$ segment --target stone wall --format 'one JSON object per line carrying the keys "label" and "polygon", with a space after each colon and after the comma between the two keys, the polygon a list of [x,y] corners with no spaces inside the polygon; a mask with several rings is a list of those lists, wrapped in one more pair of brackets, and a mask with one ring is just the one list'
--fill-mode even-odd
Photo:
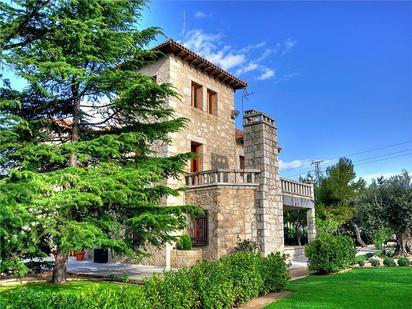
{"label": "stone wall", "polygon": [[304,253],[304,246],[285,246],[283,252],[289,256],[287,261],[302,262],[307,262],[307,259]]}
{"label": "stone wall", "polygon": [[202,260],[202,249],[182,250],[173,249],[171,253],[171,267],[174,268],[179,268],[190,267],[194,265],[198,260]]}
{"label": "stone wall", "polygon": [[244,141],[246,165],[249,168],[260,169],[259,183],[259,187],[256,193],[256,209],[257,231],[257,238],[261,248],[261,253],[266,256],[272,252],[279,251],[283,251],[284,241],[283,218],[283,206],[281,184],[279,173],[278,148],[277,130],[273,119],[265,114],[251,110],[245,112],[244,119]]}
{"label": "stone wall", "polygon": [[238,237],[242,239],[256,239],[256,227],[254,203],[256,186],[220,186],[217,185],[195,189],[186,190],[186,202],[189,204],[194,204],[199,206],[208,211],[208,245],[202,248],[203,254],[203,258],[209,260],[215,260],[230,253],[236,245]]}

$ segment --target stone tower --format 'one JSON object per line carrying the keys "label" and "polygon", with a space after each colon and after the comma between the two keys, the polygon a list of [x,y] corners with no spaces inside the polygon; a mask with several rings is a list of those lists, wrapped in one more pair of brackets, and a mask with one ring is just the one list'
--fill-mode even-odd
{"label": "stone tower", "polygon": [[244,132],[244,149],[247,168],[260,169],[259,184],[255,199],[256,211],[257,241],[260,244],[261,252],[265,257],[272,252],[283,251],[284,245],[283,214],[283,205],[279,169],[278,150],[277,131],[275,121],[269,116],[263,113],[253,110],[249,110],[245,112],[243,120]]}

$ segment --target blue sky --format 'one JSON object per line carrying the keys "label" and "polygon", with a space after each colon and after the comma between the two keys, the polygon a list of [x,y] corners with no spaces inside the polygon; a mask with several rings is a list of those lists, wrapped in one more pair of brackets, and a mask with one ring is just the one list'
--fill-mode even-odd
{"label": "blue sky", "polygon": [[[185,44],[190,48],[249,83],[248,91],[253,93],[244,104],[244,109],[254,108],[272,115],[277,121],[281,148],[282,176],[294,178],[312,169],[309,162],[313,160],[324,160],[323,168],[340,156],[347,155],[353,159],[358,175],[368,178],[397,173],[403,168],[412,169],[412,2],[288,2],[154,1],[144,13],[144,26],[153,25],[160,26],[166,35]],[[242,91],[237,91],[235,104],[237,110],[242,110],[241,97]],[[186,21],[183,27],[183,14]],[[241,128],[240,118],[237,124]]]}

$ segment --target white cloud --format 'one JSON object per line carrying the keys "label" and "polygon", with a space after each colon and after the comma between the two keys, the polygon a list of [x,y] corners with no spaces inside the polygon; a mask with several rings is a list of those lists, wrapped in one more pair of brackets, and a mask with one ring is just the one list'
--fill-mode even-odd
{"label": "white cloud", "polygon": [[281,55],[285,55],[286,54],[295,46],[297,42],[296,41],[291,39],[292,38],[289,38],[284,41],[284,47],[281,53]]}
{"label": "white cloud", "polygon": [[[277,43],[273,46],[268,46],[268,43],[264,41],[253,44],[249,44],[242,48],[236,48],[226,44],[224,41],[224,37],[223,33],[210,34],[205,32],[201,29],[193,29],[185,33],[182,44],[188,48],[199,54],[223,69],[239,75],[256,71],[257,76],[254,77],[258,80],[266,80],[275,76],[275,70],[267,66],[263,61],[273,54],[287,53],[297,42],[289,38],[282,43],[284,44]],[[293,76],[283,75],[285,80],[292,78]]]}
{"label": "white cloud", "polygon": [[[358,176],[357,179],[362,178],[368,183],[371,183],[373,179],[377,180],[378,178],[383,177],[386,179],[396,175],[400,175],[401,173],[401,171],[397,172],[389,172],[381,173],[363,174]],[[408,173],[410,174],[411,177],[412,175],[412,173]]]}
{"label": "white cloud", "polygon": [[246,54],[238,53],[229,46],[227,45],[222,45],[221,39],[223,35],[219,33],[217,34],[208,34],[199,29],[195,29],[188,32],[185,37],[184,45],[189,48],[206,58],[213,63],[221,67],[226,70],[237,67],[242,64],[246,62]]}
{"label": "white cloud", "polygon": [[196,18],[200,19],[208,17],[209,16],[205,13],[201,11],[199,11],[195,13],[195,18]]}
{"label": "white cloud", "polygon": [[240,75],[244,73],[250,72],[256,70],[259,66],[259,65],[253,62],[251,62],[246,65],[241,67],[236,71],[236,75]]}
{"label": "white cloud", "polygon": [[275,71],[271,69],[268,68],[264,68],[263,71],[263,73],[256,78],[259,80],[265,80],[270,78],[274,76],[275,75]]}
{"label": "white cloud", "polygon": [[287,162],[280,160],[279,162],[279,166],[280,170],[291,169],[299,168],[307,165],[309,161],[307,160],[295,160]]}

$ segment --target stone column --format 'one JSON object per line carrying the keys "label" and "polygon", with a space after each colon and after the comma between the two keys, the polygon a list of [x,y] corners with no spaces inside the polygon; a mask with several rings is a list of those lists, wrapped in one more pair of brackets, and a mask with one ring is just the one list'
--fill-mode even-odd
{"label": "stone column", "polygon": [[280,177],[279,172],[278,151],[277,132],[274,120],[269,116],[263,113],[253,110],[245,111],[244,118],[244,147],[246,164],[248,168],[253,168],[260,169],[259,182],[259,187],[257,191],[255,200],[256,212],[257,240],[260,246],[262,255],[266,256],[272,252],[283,251],[284,243],[283,216],[283,206]]}
{"label": "stone column", "polygon": [[[313,207],[311,209],[307,210],[307,228],[308,238],[308,242],[311,242],[316,236],[316,230],[315,213],[315,209],[314,204]],[[312,183],[311,188],[311,195],[313,202],[314,200],[314,187]]]}
{"label": "stone column", "polygon": [[308,210],[307,211],[307,226],[308,242],[311,242],[316,236],[315,214],[315,209],[314,207]]}

